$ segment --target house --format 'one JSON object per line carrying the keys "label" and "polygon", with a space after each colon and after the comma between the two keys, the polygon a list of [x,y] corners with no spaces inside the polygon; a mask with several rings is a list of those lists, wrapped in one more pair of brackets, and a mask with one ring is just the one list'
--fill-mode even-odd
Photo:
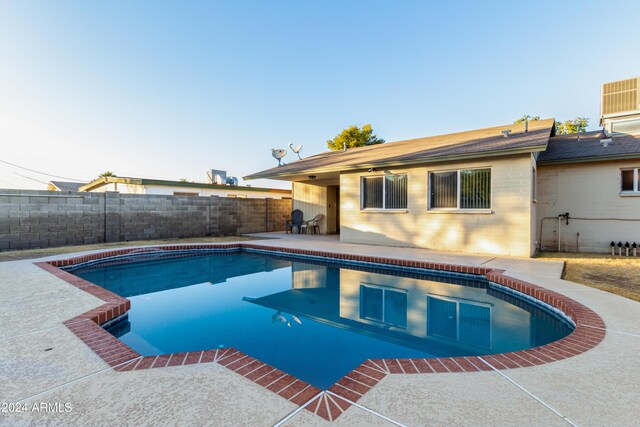
{"label": "house", "polygon": [[108,191],[119,192],[123,194],[145,194],[187,196],[212,196],[246,198],[267,198],[280,199],[291,198],[291,190],[243,186],[238,186],[236,177],[226,177],[226,171],[216,170],[207,171],[209,182],[205,183],[126,177],[101,177],[79,187],[77,191],[84,192],[104,192]]}
{"label": "house", "polygon": [[[640,241],[640,130],[634,126],[636,114],[640,114],[638,87],[640,79],[636,79],[635,98],[624,104],[614,102],[603,119],[606,131],[575,135],[555,135],[555,120],[548,119],[356,148],[343,151],[328,152],[250,175],[244,179],[270,178],[293,182],[293,208],[302,210],[306,219],[320,213],[325,215],[321,233],[340,233],[340,242],[432,248],[432,249],[531,257],[538,249],[578,250],[597,252],[610,251],[610,241]],[[615,111],[632,106],[635,113],[624,110],[624,133],[615,123],[618,118]],[[609,86],[603,85],[603,99],[610,95],[604,91]],[[618,97],[626,102],[630,94]]]}
{"label": "house", "polygon": [[113,191],[125,194],[146,194],[188,196],[213,196],[247,198],[272,198],[276,199],[291,198],[291,190],[268,188],[206,183],[200,183],[166,180],[126,177],[101,177],[79,188],[80,192],[100,192]]}
{"label": "house", "polygon": [[80,187],[86,184],[85,182],[77,182],[55,181],[50,181],[47,186],[47,190],[50,191],[73,192],[78,192]]}

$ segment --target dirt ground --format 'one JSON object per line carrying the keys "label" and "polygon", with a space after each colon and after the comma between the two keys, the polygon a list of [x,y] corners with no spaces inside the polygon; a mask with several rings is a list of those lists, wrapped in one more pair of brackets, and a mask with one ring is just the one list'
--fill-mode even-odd
{"label": "dirt ground", "polygon": [[23,250],[0,252],[0,262],[5,261],[11,261],[37,258],[69,253],[111,248],[114,247],[139,246],[150,245],[197,243],[211,243],[248,240],[260,240],[253,237],[227,236],[229,237],[213,237],[193,238],[171,239],[119,242],[99,244],[70,246],[41,249],[35,249]]}
{"label": "dirt ground", "polygon": [[640,257],[615,256],[600,254],[568,253],[544,252],[538,257],[544,259],[565,260],[565,269],[563,275],[563,279],[579,283],[635,300],[640,302]]}

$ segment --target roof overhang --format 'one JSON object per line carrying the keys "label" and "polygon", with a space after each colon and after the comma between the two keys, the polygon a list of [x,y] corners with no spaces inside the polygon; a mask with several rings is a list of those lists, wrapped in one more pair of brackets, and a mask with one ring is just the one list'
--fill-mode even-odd
{"label": "roof overhang", "polygon": [[351,165],[345,165],[334,167],[313,168],[288,172],[280,173],[272,169],[243,177],[244,180],[261,179],[268,179],[292,181],[301,181],[310,179],[310,176],[315,176],[315,179],[331,179],[336,177],[343,172],[350,172],[372,168],[393,167],[395,168],[449,162],[464,161],[492,157],[535,153],[546,150],[547,144],[511,149],[479,152],[479,153],[460,154],[445,156],[424,157],[419,159],[405,160],[378,161],[374,162]]}
{"label": "roof overhang", "polygon": [[538,165],[572,164],[573,163],[588,163],[606,161],[608,161],[638,159],[640,158],[640,153],[629,153],[625,154],[617,154],[606,156],[597,156],[581,157],[564,159],[544,160],[538,162]]}

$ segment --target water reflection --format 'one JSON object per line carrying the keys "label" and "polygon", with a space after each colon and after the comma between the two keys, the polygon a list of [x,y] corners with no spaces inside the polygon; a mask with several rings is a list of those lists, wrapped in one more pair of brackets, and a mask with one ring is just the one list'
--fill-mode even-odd
{"label": "water reflection", "polygon": [[568,332],[567,327],[545,312],[523,301],[494,290],[489,290],[484,282],[449,278],[444,285],[442,279],[423,275],[404,273],[404,277],[389,275],[387,271],[330,267],[304,262],[292,262],[292,289],[253,299],[252,303],[328,324],[435,354],[482,354],[511,351],[545,344],[561,337]]}
{"label": "water reflection", "polygon": [[[382,269],[360,268],[244,253],[240,254],[224,254],[168,260],[160,259],[81,270],[75,273],[84,278],[132,300],[132,317],[138,319],[133,326],[124,321],[110,330],[117,336],[134,336],[149,349],[155,348],[159,351],[175,351],[174,343],[189,340],[191,349],[206,348],[217,325],[234,324],[234,329],[251,334],[260,317],[268,322],[260,328],[297,329],[309,331],[313,328],[301,319],[307,319],[336,328],[433,355],[469,355],[511,351],[545,344],[566,335],[569,329],[551,315],[513,297],[487,287],[485,282],[404,272],[400,273]],[[267,308],[267,312],[247,310],[251,305]],[[213,291],[225,283],[231,283],[231,287]],[[234,338],[225,335],[220,341],[229,342]],[[173,330],[179,337],[166,336]],[[264,274],[277,270],[277,276]]]}

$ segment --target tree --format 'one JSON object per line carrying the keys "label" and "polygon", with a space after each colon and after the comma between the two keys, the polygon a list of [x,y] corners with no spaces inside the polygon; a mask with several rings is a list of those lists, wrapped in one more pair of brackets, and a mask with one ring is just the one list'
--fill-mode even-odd
{"label": "tree", "polygon": [[378,138],[376,134],[373,134],[372,126],[369,123],[360,128],[355,125],[345,129],[339,134],[332,139],[327,141],[328,148],[335,151],[339,150],[343,150],[346,143],[346,148],[351,148],[384,143],[385,139]]}
{"label": "tree", "polygon": [[540,116],[536,116],[524,115],[523,116],[515,121],[514,120],[514,124],[525,123],[523,122],[532,121],[536,121],[540,120]]}
{"label": "tree", "polygon": [[99,177],[116,177],[115,173],[111,171],[106,171],[99,175]]}
{"label": "tree", "polygon": [[[563,122],[557,121],[555,123],[555,133],[559,135],[564,134],[572,134],[580,132],[585,132],[589,122],[589,118],[577,117],[573,120],[567,120]],[[527,121],[535,121],[540,120],[540,116],[524,115],[520,118],[513,122],[516,124],[523,123]]]}
{"label": "tree", "polygon": [[180,177],[179,182],[187,182],[189,181],[185,178],[181,178]]}
{"label": "tree", "polygon": [[585,132],[589,122],[589,118],[577,117],[573,120],[567,120],[563,122],[556,122],[556,134],[572,134],[580,132]]}

